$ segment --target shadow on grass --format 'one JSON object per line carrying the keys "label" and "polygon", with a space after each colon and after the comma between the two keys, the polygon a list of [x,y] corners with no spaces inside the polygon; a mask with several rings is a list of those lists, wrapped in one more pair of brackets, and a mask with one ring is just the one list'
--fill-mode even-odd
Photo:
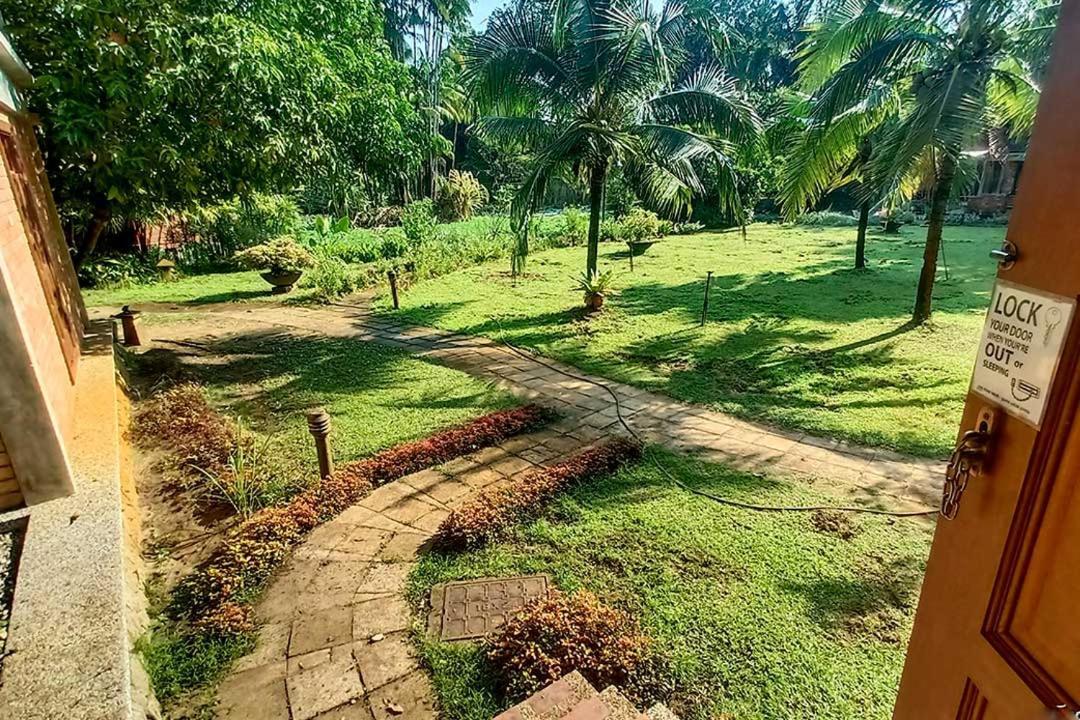
{"label": "shadow on grass", "polygon": [[822,628],[829,630],[841,627],[849,629],[865,629],[869,618],[875,618],[878,623],[892,615],[909,615],[916,603],[924,569],[917,563],[907,558],[895,558],[870,570],[863,570],[858,578],[822,578],[803,583],[786,582],[781,588],[806,599],[808,616]]}

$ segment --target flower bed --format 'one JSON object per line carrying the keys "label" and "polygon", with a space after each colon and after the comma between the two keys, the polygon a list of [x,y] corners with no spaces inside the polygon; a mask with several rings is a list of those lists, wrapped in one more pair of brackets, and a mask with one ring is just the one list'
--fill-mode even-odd
{"label": "flower bed", "polygon": [[253,623],[250,603],[276,567],[282,563],[290,549],[301,542],[312,529],[335,516],[364,497],[376,486],[535,429],[547,420],[547,413],[533,404],[486,415],[461,426],[438,433],[424,440],[404,444],[342,467],[283,506],[262,510],[238,526],[228,537],[221,548],[205,565],[182,582],[174,595],[172,607],[175,615],[193,622],[200,631],[223,636],[242,634],[250,630]]}
{"label": "flower bed", "polygon": [[589,447],[557,465],[530,473],[511,488],[497,488],[485,491],[469,502],[456,509],[444,520],[436,534],[435,540],[441,547],[458,549],[482,544],[496,537],[507,527],[528,516],[557,493],[584,479],[613,472],[628,461],[640,457],[641,447],[629,440],[617,439],[601,445]]}

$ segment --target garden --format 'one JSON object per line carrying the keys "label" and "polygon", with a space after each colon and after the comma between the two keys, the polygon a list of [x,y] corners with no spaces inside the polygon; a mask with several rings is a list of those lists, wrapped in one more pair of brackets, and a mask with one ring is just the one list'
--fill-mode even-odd
{"label": "garden", "polygon": [[[799,0],[629,4],[616,0],[524,0],[482,10],[467,3],[259,0],[246,3],[0,0],[5,25],[36,78],[28,93],[57,213],[91,318],[103,321],[125,306],[138,311],[144,344],[115,351],[130,399],[151,619],[137,647],[166,718],[488,720],[572,673],[613,704],[609,689],[652,720],[890,717],[933,531],[935,481],[955,437],[1005,228],[1048,61],[1057,4],[962,0],[820,3]],[[540,583],[542,596],[525,598],[482,632],[451,638],[449,591],[472,580]],[[316,451],[328,423],[333,468]]]}

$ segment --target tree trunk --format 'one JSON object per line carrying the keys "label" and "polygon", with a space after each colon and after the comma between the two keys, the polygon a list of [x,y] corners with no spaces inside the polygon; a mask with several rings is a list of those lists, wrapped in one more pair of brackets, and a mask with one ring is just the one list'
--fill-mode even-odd
{"label": "tree trunk", "polygon": [[589,224],[586,274],[591,275],[597,272],[599,235],[601,217],[603,210],[606,173],[606,164],[593,167],[590,180],[590,219]]}
{"label": "tree trunk", "polygon": [[941,163],[933,191],[933,198],[929,209],[927,234],[922,265],[912,317],[914,323],[919,324],[929,319],[932,312],[932,293],[936,274],[937,258],[940,250],[943,227],[952,183],[955,175],[956,163],[951,153],[946,152],[941,155]]}
{"label": "tree trunk", "polygon": [[855,254],[855,269],[861,269],[865,268],[865,255],[866,235],[869,221],[870,207],[869,202],[864,201],[860,207]]}
{"label": "tree trunk", "polygon": [[75,270],[79,270],[94,251],[111,217],[111,209],[106,205],[100,204],[95,207],[81,243],[78,248],[73,262]]}

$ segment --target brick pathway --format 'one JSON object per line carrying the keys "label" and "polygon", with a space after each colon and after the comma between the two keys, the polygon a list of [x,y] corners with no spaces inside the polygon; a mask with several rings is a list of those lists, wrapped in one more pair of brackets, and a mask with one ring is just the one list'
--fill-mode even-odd
{"label": "brick pathway", "polygon": [[[348,337],[398,346],[492,381],[521,396],[557,410],[564,418],[544,431],[524,436],[383,486],[332,521],[316,529],[279,572],[256,609],[261,626],[256,651],[241,660],[218,689],[218,717],[236,720],[429,720],[435,717],[432,688],[407,639],[413,623],[405,597],[405,582],[417,553],[452,507],[472,493],[559,458],[609,434],[621,432],[611,395],[593,384],[570,378],[491,341],[427,328],[400,326],[359,306],[306,307],[225,305],[204,308],[213,337],[271,327],[300,335]],[[907,510],[938,502],[942,464],[749,423],[618,383],[602,381],[618,394],[626,421],[646,440],[743,469],[796,477],[846,501]],[[191,326],[155,327],[156,336],[193,339]],[[578,376],[589,376],[565,365],[544,361]]]}
{"label": "brick pathway", "polygon": [[[644,440],[752,472],[776,472],[801,478],[815,488],[839,497],[842,502],[903,510],[938,506],[944,475],[943,463],[752,423],[620,383],[588,375],[567,365],[545,359],[544,363],[582,377],[603,382],[618,394],[624,418]],[[417,355],[435,358],[447,365],[493,381],[520,396],[557,410],[565,419],[559,426],[590,440],[617,428],[615,405],[609,393],[588,382],[572,379],[535,361],[524,358],[493,341],[425,327],[403,326],[359,306],[291,307],[274,304],[259,307],[230,304],[207,310],[242,323],[254,323],[305,332],[374,341],[401,347]]]}
{"label": "brick pathway", "polygon": [[588,444],[584,438],[550,429],[520,437],[380,487],[355,506],[314,531],[279,572],[255,610],[262,625],[256,650],[240,661],[218,690],[218,717],[239,720],[429,720],[435,717],[432,688],[414,656],[408,635],[412,624],[404,584],[418,552],[453,506],[479,490],[511,479]]}

